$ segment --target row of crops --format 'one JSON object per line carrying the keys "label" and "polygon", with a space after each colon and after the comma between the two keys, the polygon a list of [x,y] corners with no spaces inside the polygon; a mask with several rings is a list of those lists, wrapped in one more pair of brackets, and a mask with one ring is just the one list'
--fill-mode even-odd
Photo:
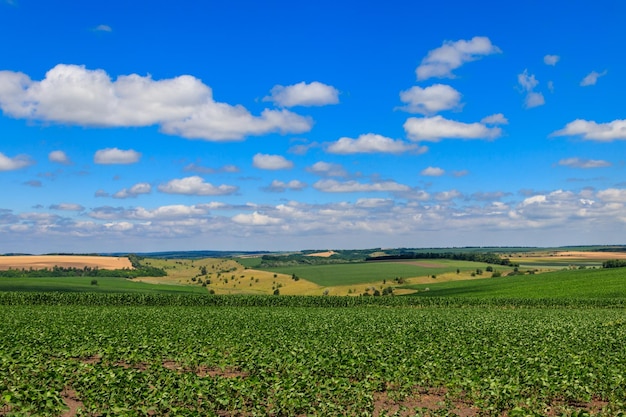
{"label": "row of crops", "polygon": [[[331,297],[300,298],[300,303],[320,303],[314,306],[280,305],[290,297],[192,297],[140,295],[7,294],[0,294],[0,415],[34,415],[297,416],[356,416],[427,415],[466,416],[623,415],[626,405],[626,311],[622,308],[560,306],[516,308],[511,304],[392,305],[371,297],[368,304],[318,308]],[[200,304],[204,299],[221,300],[220,304]]]}
{"label": "row of crops", "polygon": [[346,296],[340,297],[318,296],[277,296],[255,295],[216,295],[137,293],[99,293],[77,292],[15,292],[0,292],[0,305],[72,305],[95,306],[188,306],[221,307],[365,307],[484,307],[543,308],[616,308],[621,309],[626,308],[626,298],[598,298],[556,297],[552,298],[506,297],[400,297]]}

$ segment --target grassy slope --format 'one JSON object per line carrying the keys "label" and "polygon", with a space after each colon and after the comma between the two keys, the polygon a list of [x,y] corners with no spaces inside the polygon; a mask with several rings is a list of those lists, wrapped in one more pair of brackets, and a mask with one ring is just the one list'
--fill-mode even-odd
{"label": "grassy slope", "polygon": [[97,285],[91,285],[92,277],[43,277],[41,278],[29,277],[27,278],[0,278],[0,291],[34,291],[89,292],[131,292],[154,293],[206,293],[206,289],[201,287],[174,285],[166,285],[152,284],[121,278],[113,278],[101,277],[95,278],[97,281]]}
{"label": "grassy slope", "polygon": [[[406,287],[421,290],[416,296],[437,297],[453,296],[460,297],[548,298],[626,298],[626,268],[609,269],[564,270],[534,275],[529,275],[482,279],[467,281],[459,281],[440,283],[432,283],[428,285],[410,285]],[[428,286],[429,291],[422,291]]]}

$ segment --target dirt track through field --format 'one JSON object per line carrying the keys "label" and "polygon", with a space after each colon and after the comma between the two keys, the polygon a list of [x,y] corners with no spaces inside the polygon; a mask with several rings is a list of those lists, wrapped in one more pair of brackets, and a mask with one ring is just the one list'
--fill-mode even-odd
{"label": "dirt track through field", "polygon": [[68,255],[44,255],[42,256],[0,256],[0,270],[30,268],[37,269],[52,268],[55,266],[66,268],[73,267],[78,268],[82,268],[86,267],[104,269],[114,269],[133,268],[128,258],[123,257],[90,256]]}

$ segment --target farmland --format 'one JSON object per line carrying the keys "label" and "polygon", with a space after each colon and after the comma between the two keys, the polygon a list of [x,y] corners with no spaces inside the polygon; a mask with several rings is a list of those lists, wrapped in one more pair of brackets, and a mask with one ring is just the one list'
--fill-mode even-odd
{"label": "farmland", "polygon": [[0,306],[0,415],[79,415],[100,415],[106,411],[110,415],[198,415],[219,416],[252,415],[284,416],[291,415],[457,415],[461,416],[592,415],[616,416],[626,397],[626,314],[623,309],[461,307],[383,308],[361,307],[341,308],[297,307],[288,307],[98,306],[59,305]]}
{"label": "farmland", "polygon": [[[261,416],[546,416],[619,416],[626,411],[626,268],[596,269],[575,267],[572,261],[588,262],[590,258],[568,259],[566,268],[555,272],[492,277],[487,268],[508,274],[513,267],[444,259],[387,261],[285,266],[260,270],[257,257],[238,262],[232,259],[143,259],[144,266],[165,270],[168,276],[131,279],[99,277],[95,286],[89,277],[0,278],[0,416],[154,415]],[[334,297],[321,295],[325,287],[330,295],[392,285],[396,296],[374,297],[368,296]],[[533,262],[547,262],[553,256],[530,253],[523,255]],[[278,289],[281,295],[263,295]]]}

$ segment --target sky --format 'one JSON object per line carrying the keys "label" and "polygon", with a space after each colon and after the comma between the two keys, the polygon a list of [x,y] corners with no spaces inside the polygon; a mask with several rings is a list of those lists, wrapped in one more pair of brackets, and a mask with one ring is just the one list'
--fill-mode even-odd
{"label": "sky", "polygon": [[626,58],[625,1],[503,1],[332,1],[298,2],[278,0],[156,1],[0,0],[0,241],[0,253],[133,252],[204,250],[269,250],[454,247],[467,246],[551,246],[626,243]]}

